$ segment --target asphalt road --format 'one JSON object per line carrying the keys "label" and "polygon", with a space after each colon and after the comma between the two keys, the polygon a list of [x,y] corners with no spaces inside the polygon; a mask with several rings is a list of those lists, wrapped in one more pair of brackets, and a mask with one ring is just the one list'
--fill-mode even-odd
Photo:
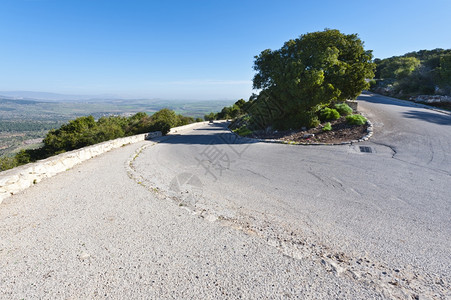
{"label": "asphalt road", "polygon": [[[206,125],[162,138],[157,143],[143,142],[112,151],[56,176],[8,199],[0,207],[0,298],[259,298],[346,299],[411,298],[420,297],[442,299],[451,296],[451,184],[451,116],[388,98],[364,94],[359,99],[359,107],[375,124],[375,134],[369,142],[340,146],[306,146],[260,143],[235,138],[221,123]],[[360,146],[370,147],[372,153],[360,152]]]}

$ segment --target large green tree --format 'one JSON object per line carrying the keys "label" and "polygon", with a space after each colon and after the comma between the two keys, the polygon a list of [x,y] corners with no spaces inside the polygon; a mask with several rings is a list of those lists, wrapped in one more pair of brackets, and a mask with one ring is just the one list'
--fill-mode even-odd
{"label": "large green tree", "polygon": [[[364,50],[363,43],[356,34],[346,35],[337,30],[327,29],[323,31],[305,34],[296,39],[287,41],[282,48],[274,51],[269,49],[265,50],[255,57],[254,68],[257,72],[253,79],[253,88],[262,90],[253,108],[250,112],[256,118],[261,116],[255,116],[264,110],[272,112],[259,119],[266,125],[272,125],[279,128],[307,126],[311,123],[315,112],[323,105],[327,105],[332,101],[341,101],[358,96],[362,90],[368,88],[367,78],[373,78],[374,65],[372,61],[372,52]],[[277,109],[272,108],[277,105]]]}

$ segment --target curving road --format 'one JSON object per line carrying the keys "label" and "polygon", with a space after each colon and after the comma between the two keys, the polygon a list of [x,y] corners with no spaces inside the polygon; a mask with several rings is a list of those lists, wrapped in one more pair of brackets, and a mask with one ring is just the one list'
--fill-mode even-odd
{"label": "curving road", "polygon": [[[414,106],[410,103],[371,94],[361,94],[358,107],[375,123],[374,137],[368,142],[342,146],[303,146],[257,143],[247,139],[238,139],[227,131],[223,123],[203,125],[162,138],[156,142],[142,142],[115,150],[87,162],[8,199],[0,207],[0,298],[239,298],[321,298],[372,299],[421,297],[441,299],[451,296],[451,197],[451,115]],[[370,152],[361,152],[360,146],[369,147]]]}

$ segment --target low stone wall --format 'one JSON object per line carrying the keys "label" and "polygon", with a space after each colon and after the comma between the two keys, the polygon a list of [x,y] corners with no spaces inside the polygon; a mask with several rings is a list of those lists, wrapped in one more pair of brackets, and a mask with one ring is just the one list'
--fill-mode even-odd
{"label": "low stone wall", "polygon": [[142,134],[128,137],[120,138],[75,150],[50,157],[46,159],[14,168],[0,173],[0,204],[6,198],[35,184],[45,178],[48,178],[73,167],[91,158],[124,145],[134,143],[155,137],[161,136],[161,132],[153,132],[148,134]]}
{"label": "low stone wall", "polygon": [[345,103],[352,108],[354,112],[357,112],[358,110],[358,102],[355,100],[346,100]]}
{"label": "low stone wall", "polygon": [[[21,191],[46,178],[52,177],[61,172],[63,172],[89,159],[114,149],[130,144],[162,136],[162,132],[158,131],[128,137],[120,138],[114,140],[108,141],[79,149],[53,156],[46,159],[14,168],[0,173],[0,204],[6,198]],[[199,122],[177,127],[171,129],[170,134],[180,132],[209,122]]]}
{"label": "low stone wall", "polygon": [[445,103],[443,102],[451,103],[451,98],[450,96],[434,95],[417,95],[419,96],[411,97],[410,100],[412,101],[424,103]]}
{"label": "low stone wall", "polygon": [[191,129],[192,128],[201,125],[210,123],[207,121],[203,122],[199,122],[193,123],[187,125],[176,127],[171,128],[170,132],[168,133],[171,134],[178,133],[183,131],[187,129]]}

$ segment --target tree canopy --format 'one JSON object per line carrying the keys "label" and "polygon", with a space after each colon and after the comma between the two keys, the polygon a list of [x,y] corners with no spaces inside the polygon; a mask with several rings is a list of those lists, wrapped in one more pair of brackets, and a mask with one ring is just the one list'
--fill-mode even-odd
{"label": "tree canopy", "polygon": [[143,112],[136,113],[135,115],[128,117],[117,116],[103,117],[96,121],[93,116],[79,117],[64,124],[57,129],[53,129],[48,132],[44,139],[42,148],[22,150],[13,157],[0,157],[0,171],[41,159],[49,157],[56,154],[113,139],[126,136],[155,131],[160,131],[166,135],[172,127],[184,125],[194,122],[194,118],[178,115],[172,110],[164,108],[150,116]]}
{"label": "tree canopy", "polygon": [[407,77],[412,74],[412,73],[420,64],[420,60],[414,57],[402,57],[397,60],[393,60],[388,62],[385,67],[380,70],[380,73],[383,78],[389,78],[402,79]]}
{"label": "tree canopy", "polygon": [[279,114],[270,113],[269,120],[266,116],[263,121],[267,125],[271,125],[281,128],[307,126],[311,123],[314,113],[323,106],[329,104],[333,101],[341,101],[358,96],[364,88],[369,88],[366,79],[373,78],[374,65],[372,61],[372,52],[364,49],[363,43],[356,34],[346,35],[337,30],[327,29],[323,31],[305,34],[296,39],[287,41],[279,50],[265,50],[255,57],[254,68],[256,73],[253,79],[253,88],[261,90],[251,115],[261,111],[262,106],[267,108],[275,105],[281,110]]}
{"label": "tree canopy", "polygon": [[235,102],[232,106],[224,107],[220,112],[216,113],[211,112],[211,113],[205,115],[204,118],[206,120],[214,120],[231,119],[236,118],[246,112],[246,109],[249,104],[249,102],[247,102],[243,99],[239,99],[239,100]]}
{"label": "tree canopy", "polygon": [[420,94],[438,94],[451,95],[451,49],[446,50],[442,49],[435,49],[431,50],[422,50],[415,52],[411,52],[401,56],[396,56],[384,59],[374,59],[377,66],[375,75],[376,83],[372,88],[375,91],[383,94],[403,98],[408,98]]}
{"label": "tree canopy", "polygon": [[451,53],[450,53],[440,57],[440,67],[438,68],[439,72],[439,76],[440,86],[445,89],[451,91]]}

